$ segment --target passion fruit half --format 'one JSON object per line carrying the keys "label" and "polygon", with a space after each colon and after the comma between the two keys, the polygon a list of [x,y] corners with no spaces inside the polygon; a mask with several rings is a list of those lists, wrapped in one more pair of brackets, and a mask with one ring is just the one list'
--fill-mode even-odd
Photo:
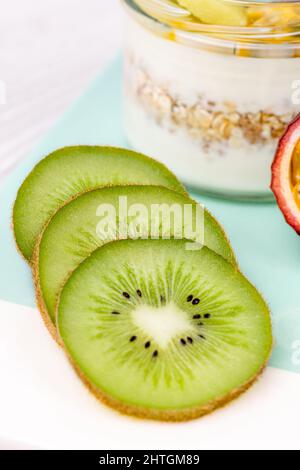
{"label": "passion fruit half", "polygon": [[271,188],[277,200],[279,206],[286,220],[300,236],[300,113],[289,126],[280,141],[278,147],[272,167],[272,179]]}

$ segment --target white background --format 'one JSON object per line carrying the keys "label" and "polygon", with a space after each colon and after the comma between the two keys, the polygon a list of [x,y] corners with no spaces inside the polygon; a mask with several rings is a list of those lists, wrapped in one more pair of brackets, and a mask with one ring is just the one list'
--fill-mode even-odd
{"label": "white background", "polygon": [[122,32],[121,23],[121,15],[122,9],[118,0],[0,0],[0,82],[6,84],[6,104],[0,104],[0,182],[11,170],[20,159],[24,158],[45,132],[54,124],[56,120],[89,83],[113,57],[121,43]]}
{"label": "white background", "polygon": [[300,394],[300,374],[269,368],[255,386],[240,398],[223,409],[203,418],[185,423],[162,423],[136,419],[121,415],[98,402],[88,391],[78,378],[67,360],[65,355],[48,333],[37,310],[27,308],[0,301],[0,363],[1,377],[6,379],[1,381],[0,408],[0,448],[76,449],[121,450],[131,449],[140,450],[247,450],[299,450],[300,446],[299,428],[300,414],[299,400]]}

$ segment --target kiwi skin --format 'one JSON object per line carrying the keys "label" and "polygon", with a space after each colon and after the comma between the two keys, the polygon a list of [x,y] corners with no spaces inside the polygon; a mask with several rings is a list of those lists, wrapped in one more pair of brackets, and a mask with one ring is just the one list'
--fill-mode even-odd
{"label": "kiwi skin", "polygon": [[[175,191],[177,191],[183,195],[188,196],[188,192],[184,186],[174,174],[162,163],[150,157],[143,154],[138,153],[132,150],[126,149],[120,147],[106,146],[80,145],[76,146],[68,146],[56,149],[49,154],[44,156],[40,161],[39,160],[26,177],[19,188],[13,206],[11,220],[11,227],[13,234],[16,247],[18,252],[25,262],[31,266],[32,262],[33,255],[28,259],[24,254],[18,244],[15,229],[14,217],[15,211],[15,207],[21,190],[26,182],[28,177],[34,172],[43,161],[59,152],[66,150],[78,149],[80,147],[93,149],[92,148],[98,147],[112,151],[117,151],[124,152],[125,149],[129,153],[135,154],[139,156],[140,160],[148,161],[162,170],[167,174],[167,173],[174,178],[174,182],[177,181],[178,187]],[[79,192],[72,197],[67,200],[60,208],[66,203],[70,202],[86,192],[85,190],[81,193]],[[108,184],[109,185],[99,186],[98,189],[102,187],[110,187],[114,185]],[[126,186],[126,183],[123,185]],[[91,190],[96,189],[92,188]]]}
{"label": "kiwi skin", "polygon": [[[38,236],[35,246],[30,264],[31,265],[33,281],[35,290],[35,297],[37,306],[40,313],[43,321],[50,334],[55,341],[61,346],[58,336],[56,326],[52,321],[48,313],[43,297],[40,285],[39,274],[39,248],[40,244],[44,231]],[[45,230],[48,224],[44,229]]]}
{"label": "kiwi skin", "polygon": [[105,405],[124,415],[145,420],[169,422],[183,422],[195,420],[210,414],[218,409],[223,408],[234,400],[238,398],[250,389],[260,378],[267,366],[271,353],[265,363],[254,378],[253,378],[240,387],[233,390],[228,394],[217,399],[203,406],[194,407],[190,409],[161,411],[156,409],[148,409],[136,406],[127,405],[118,400],[114,399],[101,391],[89,381],[80,369],[75,363],[68,352],[58,332],[58,343],[63,349],[66,354],[71,365],[80,379],[95,398]]}
{"label": "kiwi skin", "polygon": [[[197,406],[193,408],[188,408],[180,410],[169,410],[147,409],[142,407],[126,404],[118,400],[113,398],[105,393],[93,384],[86,376],[72,358],[64,343],[59,330],[59,325],[56,329],[57,335],[55,339],[62,348],[75,372],[92,395],[99,401],[105,405],[122,414],[139,419],[166,422],[172,422],[177,423],[195,420],[210,414],[217,410],[225,407],[245,393],[258,381],[264,372],[272,355],[275,340],[271,339],[270,350],[268,355],[264,363],[255,376],[239,387],[234,389],[229,393],[214,400],[202,406]],[[56,307],[56,317],[57,319],[60,299],[63,288],[60,293]],[[237,266],[235,268],[236,272],[241,272]]]}
{"label": "kiwi skin", "polygon": [[[39,258],[40,244],[43,237],[44,233],[51,221],[60,210],[69,203],[87,193],[97,191],[102,188],[90,190],[75,196],[70,200],[65,202],[53,215],[49,220],[44,228],[37,238],[30,265],[31,265],[33,279],[35,290],[36,303],[45,325],[53,338],[60,346],[62,344],[58,335],[56,326],[50,317],[44,301],[39,278]],[[228,244],[229,250],[231,255],[229,260],[234,265],[238,267],[238,263],[228,238],[224,229],[210,212],[205,208],[207,214],[218,226],[221,232]],[[62,291],[65,283],[72,274],[72,272],[70,272],[61,288]],[[190,201],[197,203],[187,195]],[[129,187],[135,185],[123,185]],[[147,185],[149,187],[155,187],[157,186]],[[107,186],[104,188],[113,187],[111,186]],[[142,187],[146,185],[138,185]],[[57,300],[57,307],[59,302]],[[172,192],[174,190],[168,190]]]}

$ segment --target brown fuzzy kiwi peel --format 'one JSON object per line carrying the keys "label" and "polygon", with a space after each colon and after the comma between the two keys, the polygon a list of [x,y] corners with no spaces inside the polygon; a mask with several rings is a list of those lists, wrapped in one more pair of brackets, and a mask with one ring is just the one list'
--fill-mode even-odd
{"label": "brown fuzzy kiwi peel", "polygon": [[[56,335],[55,339],[64,351],[72,367],[79,378],[92,395],[101,403],[124,415],[135,418],[156,421],[177,423],[195,420],[208,415],[219,409],[223,408],[246,393],[249,389],[257,383],[265,371],[272,354],[274,346],[274,340],[272,336],[271,340],[270,349],[267,358],[255,376],[251,378],[241,386],[233,389],[229,393],[203,405],[179,410],[161,410],[132,405],[126,404],[119,400],[114,398],[107,394],[91,382],[76,363],[69,352],[60,334],[59,328],[59,324],[56,320]],[[58,314],[60,299],[64,286],[63,286],[59,295],[56,307],[56,319]],[[242,274],[238,266],[236,266],[235,271]],[[266,304],[269,314],[270,314],[269,306]],[[260,294],[254,285],[250,283],[254,288]]]}
{"label": "brown fuzzy kiwi peel", "polygon": [[[134,154],[142,161],[151,163],[155,166],[163,171],[165,175],[168,175],[174,179],[174,184],[176,181],[178,188],[176,189],[171,189],[183,195],[188,196],[188,192],[184,186],[176,176],[162,163],[150,157],[140,153],[127,149],[119,147],[109,146],[81,145],[74,146],[68,146],[57,149],[46,155],[39,161],[35,165],[26,177],[19,188],[16,198],[13,205],[12,214],[11,230],[13,231],[15,243],[18,251],[23,259],[30,265],[31,263],[31,259],[26,258],[18,244],[17,238],[15,232],[15,221],[14,223],[15,206],[18,199],[20,193],[25,183],[30,176],[39,166],[42,162],[59,152],[75,149],[76,150],[81,147],[90,149],[97,148],[101,148],[104,152],[105,150],[112,151],[118,151],[122,152],[126,151]],[[108,184],[106,185],[100,185],[96,187],[88,188],[86,190],[77,193],[67,200],[66,203],[70,202],[74,199],[81,195],[90,190],[99,189],[102,187],[108,187],[115,186],[112,184]],[[54,212],[50,218],[55,215]],[[124,183],[124,187],[128,184]],[[132,183],[127,185],[133,185]],[[62,204],[61,208],[65,204]]]}
{"label": "brown fuzzy kiwi peel", "polygon": [[38,256],[40,243],[43,233],[43,231],[39,236],[34,249],[33,256],[31,262],[32,275],[35,289],[35,293],[36,303],[44,323],[49,332],[54,340],[59,344],[57,336],[57,330],[50,317],[46,306],[44,300],[41,289],[39,275],[39,254]]}
{"label": "brown fuzzy kiwi peel", "polygon": [[[54,340],[58,342],[57,339],[57,334],[56,327],[53,323],[49,315],[48,310],[45,304],[41,289],[40,283],[39,272],[39,258],[40,244],[44,234],[47,228],[51,221],[60,210],[67,205],[82,195],[89,191],[86,191],[75,195],[70,199],[60,206],[57,210],[47,222],[40,234],[38,235],[31,260],[29,261],[21,254],[25,260],[29,265],[31,267],[33,280],[35,289],[36,302],[39,310],[41,314],[43,320],[46,326]],[[102,186],[98,188],[90,191],[113,187],[111,184],[107,186]],[[73,273],[71,271],[70,275]]]}
{"label": "brown fuzzy kiwi peel", "polygon": [[[52,220],[61,209],[73,201],[85,194],[95,192],[100,190],[119,186],[107,185],[77,194],[67,201],[61,206],[59,208],[48,221],[41,233],[39,235],[37,239],[30,264],[32,271],[33,279],[35,288],[36,300],[37,305],[46,326],[54,340],[58,342],[57,332],[44,301],[43,295],[40,284],[39,271],[39,259],[40,245],[45,231]],[[209,216],[219,229],[221,234],[228,245],[230,256],[227,260],[238,267],[237,261],[229,240],[224,229],[211,213],[205,208],[208,218]],[[157,186],[151,185],[137,185],[141,187],[151,187],[155,188]],[[197,204],[199,203],[188,196],[185,196],[193,203]],[[136,185],[126,184],[118,187],[131,187]],[[63,285],[73,273],[71,271],[67,276]],[[168,188],[166,188],[171,192],[177,192]]]}
{"label": "brown fuzzy kiwi peel", "polygon": [[[210,414],[219,409],[223,408],[246,393],[249,389],[257,383],[263,374],[267,366],[273,351],[273,343],[272,343],[269,354],[265,362],[255,376],[241,386],[232,390],[231,392],[204,405],[188,409],[176,410],[160,410],[125,404],[119,400],[113,398],[94,385],[86,376],[72,358],[61,337],[58,326],[56,329],[56,340],[64,351],[71,365],[81,381],[93,396],[99,401],[105,405],[124,415],[140,419],[145,419],[154,421],[171,422],[177,423],[195,420]],[[56,317],[58,313],[59,300],[58,299]]]}
{"label": "brown fuzzy kiwi peel", "polygon": [[[108,185],[84,191],[75,195],[64,203],[58,209],[48,221],[44,228],[37,238],[33,255],[31,260],[26,259],[19,247],[15,235],[14,237],[18,251],[25,261],[31,265],[36,293],[36,301],[44,322],[51,335],[57,343],[63,347],[69,360],[77,374],[93,395],[103,403],[122,413],[139,418],[171,422],[178,422],[196,419],[211,413],[217,409],[225,406],[248,390],[259,378],[265,369],[269,359],[268,358],[255,377],[251,379],[240,387],[233,390],[228,394],[213,401],[203,406],[195,407],[190,409],[176,410],[167,410],[163,411],[128,405],[106,394],[90,382],[73,360],[68,352],[56,327],[53,323],[49,315],[42,295],[39,278],[39,247],[45,230],[52,219],[60,209],[75,199],[88,192],[103,188],[111,187],[114,185]],[[223,229],[213,216],[206,210],[209,216],[219,225],[220,229],[230,248],[230,243]],[[232,251],[232,263],[237,264],[234,255]],[[12,216],[11,227],[14,233],[14,220]],[[131,184],[125,184],[121,186],[134,186]],[[57,306],[58,311],[59,298],[58,297]],[[189,194],[185,193],[186,197]]]}
{"label": "brown fuzzy kiwi peel", "polygon": [[259,380],[266,368],[270,358],[271,354],[258,372],[256,376],[252,378],[240,387],[234,389],[229,393],[219,398],[204,405],[188,409],[176,410],[162,410],[147,408],[126,404],[118,400],[113,398],[102,391],[91,382],[88,379],[73,359],[65,346],[57,327],[58,343],[63,349],[71,365],[78,376],[83,383],[90,392],[98,401],[120,413],[129,416],[141,419],[146,419],[155,421],[174,422],[184,422],[198,419],[212,413],[218,409],[225,407],[245,393]]}
{"label": "brown fuzzy kiwi peel", "polygon": [[[101,186],[98,188],[93,189],[89,191],[85,191],[74,196],[61,205],[48,221],[39,235],[36,241],[31,261],[26,260],[31,268],[32,274],[35,290],[36,302],[39,310],[41,314],[43,320],[46,326],[54,340],[59,344],[56,326],[53,322],[50,316],[47,308],[45,304],[40,284],[39,269],[39,259],[40,245],[45,231],[52,220],[61,209],[67,205],[81,196],[89,192],[97,191],[101,189],[105,189],[115,187],[114,185],[108,185],[106,186]],[[73,272],[72,270],[67,276],[61,288],[62,291],[64,285],[72,274]],[[127,185],[123,184],[122,187],[133,186],[129,184]]]}

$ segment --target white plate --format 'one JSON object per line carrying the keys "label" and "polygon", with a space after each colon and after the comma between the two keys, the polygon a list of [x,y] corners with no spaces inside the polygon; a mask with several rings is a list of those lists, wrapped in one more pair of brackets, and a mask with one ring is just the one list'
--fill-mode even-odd
{"label": "white plate", "polygon": [[38,311],[9,303],[0,301],[0,366],[1,374],[0,397],[0,449],[26,449],[30,448],[53,449],[96,449],[100,450],[127,449],[165,450],[228,449],[300,449],[298,424],[300,419],[299,399],[300,395],[300,375],[269,368],[259,382],[249,392],[229,406],[202,419],[182,424],[168,424],[137,420],[122,416],[98,402],[84,387],[71,368],[62,351],[50,337],[41,320]]}

